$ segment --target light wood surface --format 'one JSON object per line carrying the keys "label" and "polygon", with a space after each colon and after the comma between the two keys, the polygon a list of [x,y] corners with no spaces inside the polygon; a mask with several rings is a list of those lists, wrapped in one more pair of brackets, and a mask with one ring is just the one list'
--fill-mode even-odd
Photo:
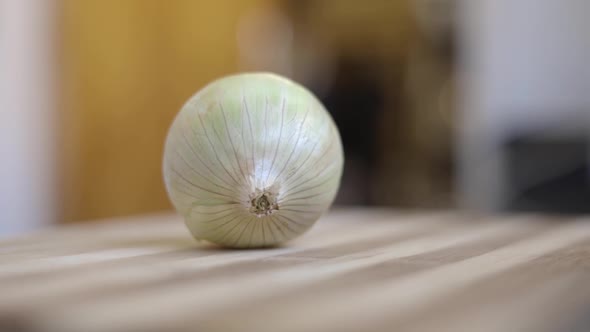
{"label": "light wood surface", "polygon": [[0,241],[0,331],[399,331],[590,331],[590,219],[525,215],[497,217],[477,216],[453,212],[431,212],[425,213],[376,210],[349,209],[334,211],[322,218],[309,233],[279,248],[238,251],[221,249],[192,239],[178,216],[154,215],[63,227],[20,238]]}

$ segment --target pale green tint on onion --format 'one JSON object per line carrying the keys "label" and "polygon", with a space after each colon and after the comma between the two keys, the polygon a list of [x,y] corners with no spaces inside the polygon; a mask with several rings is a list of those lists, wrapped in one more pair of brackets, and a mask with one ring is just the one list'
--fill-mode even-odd
{"label": "pale green tint on onion", "polygon": [[258,247],[275,245],[293,238],[308,230],[331,205],[338,189],[343,167],[343,153],[339,133],[331,117],[316,97],[303,87],[285,78],[269,73],[248,73],[227,77],[214,81],[196,94],[184,105],[172,124],[166,142],[164,156],[164,179],[169,196],[174,206],[184,217],[187,225],[194,237],[230,247]]}

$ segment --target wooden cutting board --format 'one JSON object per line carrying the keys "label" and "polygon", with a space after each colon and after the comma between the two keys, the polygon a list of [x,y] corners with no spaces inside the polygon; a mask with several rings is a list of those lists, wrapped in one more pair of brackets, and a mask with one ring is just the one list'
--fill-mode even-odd
{"label": "wooden cutting board", "polygon": [[335,211],[322,218],[312,230],[298,239],[279,248],[258,250],[228,250],[193,241],[179,217],[172,215],[155,215],[52,229],[20,238],[0,241],[0,331],[371,331],[590,331],[590,219],[528,215],[489,217],[450,212],[403,212],[388,210],[349,209]]}

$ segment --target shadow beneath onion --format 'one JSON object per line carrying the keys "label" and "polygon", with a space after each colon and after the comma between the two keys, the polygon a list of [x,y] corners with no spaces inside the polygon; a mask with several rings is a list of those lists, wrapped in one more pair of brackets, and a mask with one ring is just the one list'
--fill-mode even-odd
{"label": "shadow beneath onion", "polygon": [[196,245],[192,248],[194,250],[208,252],[234,252],[245,251],[243,252],[262,250],[269,250],[285,248],[291,246],[288,244],[278,244],[267,246],[262,246],[242,248],[236,248],[228,247],[209,242],[204,240],[195,242]]}

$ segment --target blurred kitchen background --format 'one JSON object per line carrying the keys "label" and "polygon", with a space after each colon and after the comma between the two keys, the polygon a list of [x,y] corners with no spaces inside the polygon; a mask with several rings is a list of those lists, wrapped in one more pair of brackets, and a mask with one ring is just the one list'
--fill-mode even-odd
{"label": "blurred kitchen background", "polygon": [[0,0],[0,235],[16,233],[61,222],[73,222],[170,210],[162,182],[161,169],[162,148],[168,126],[183,103],[196,91],[215,78],[240,71],[270,71],[285,75],[307,86],[325,103],[341,130],[346,156],[345,171],[337,204],[413,208],[464,208],[491,212],[538,211],[561,213],[590,213],[590,1],[584,0],[249,0]]}

